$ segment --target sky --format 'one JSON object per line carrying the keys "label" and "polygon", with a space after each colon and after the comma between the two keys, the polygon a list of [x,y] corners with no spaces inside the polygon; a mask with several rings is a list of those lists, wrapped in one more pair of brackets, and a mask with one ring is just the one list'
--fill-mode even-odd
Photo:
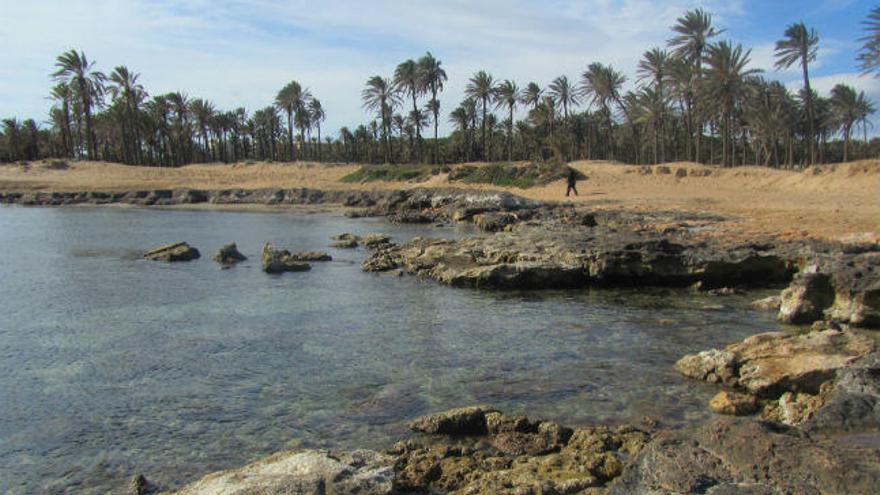
{"label": "sky", "polygon": [[[252,111],[271,104],[278,89],[295,79],[320,99],[328,116],[323,128],[332,135],[342,126],[353,127],[373,119],[362,107],[360,96],[366,80],[373,75],[392,76],[396,64],[429,51],[442,62],[450,80],[440,98],[443,112],[451,111],[461,100],[467,80],[478,70],[486,70],[498,80],[512,79],[522,87],[533,80],[543,87],[562,74],[576,81],[591,62],[610,64],[628,76],[627,89],[635,85],[637,61],[648,48],[665,45],[676,18],[690,8],[701,7],[713,13],[714,24],[727,30],[719,39],[732,39],[751,49],[752,66],[796,89],[802,84],[799,69],[778,72],[773,69],[773,46],[790,23],[802,21],[820,33],[820,52],[811,74],[814,88],[826,95],[837,82],[850,84],[880,104],[880,79],[859,75],[855,62],[863,20],[876,2],[865,0],[400,0],[345,1],[257,0],[0,0],[0,117],[14,116],[45,121],[51,104],[48,97],[55,56],[69,49],[82,50],[105,74],[121,64],[138,73],[151,96],[177,90],[212,101],[221,110],[242,106]],[[446,118],[441,116],[441,133],[450,128]]]}

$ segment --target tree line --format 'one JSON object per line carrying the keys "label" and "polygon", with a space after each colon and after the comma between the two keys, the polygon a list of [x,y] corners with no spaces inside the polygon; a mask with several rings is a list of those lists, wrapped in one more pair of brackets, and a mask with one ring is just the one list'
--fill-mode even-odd
{"label": "tree line", "polygon": [[[45,127],[33,120],[3,119],[0,137],[0,161],[30,160],[47,157],[112,161],[136,165],[177,166],[199,162],[252,160],[387,163],[446,163],[467,161],[608,159],[640,164],[685,160],[726,165],[753,163],[781,167],[877,156],[880,141],[868,142],[868,127],[876,107],[864,94],[845,84],[837,84],[826,98],[811,87],[810,70],[817,57],[820,36],[802,22],[789,25],[775,46],[776,70],[797,68],[802,75],[802,87],[794,92],[750,66],[750,49],[720,37],[726,31],[713,25],[711,14],[696,8],[677,18],[666,46],[648,49],[637,64],[635,88],[624,92],[627,77],[613,66],[597,62],[589,65],[579,78],[557,77],[544,88],[532,81],[521,88],[514,80],[498,80],[484,70],[469,78],[463,100],[445,116],[455,129],[446,137],[439,136],[441,105],[439,98],[448,79],[441,62],[430,53],[399,63],[391,77],[370,76],[361,94],[364,108],[375,118],[354,128],[342,127],[335,136],[321,135],[325,109],[310,89],[293,80],[279,90],[272,104],[249,113],[244,107],[225,112],[207,100],[176,92],[151,96],[138,81],[140,75],[121,65],[105,76],[83,52],[72,50],[57,56],[50,97],[54,103]],[[864,21],[865,33],[857,59],[864,73],[880,72],[880,5]]]}

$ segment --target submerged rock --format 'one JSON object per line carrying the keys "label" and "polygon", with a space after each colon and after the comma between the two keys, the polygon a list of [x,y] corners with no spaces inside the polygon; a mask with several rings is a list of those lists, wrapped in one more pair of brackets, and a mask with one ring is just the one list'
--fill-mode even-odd
{"label": "submerged rock", "polygon": [[335,241],[330,246],[335,248],[350,249],[357,248],[360,241],[360,237],[350,233],[344,233],[331,237],[331,240]]}
{"label": "submerged rock", "polygon": [[306,261],[319,262],[332,261],[332,257],[325,252],[300,252],[298,253],[294,253],[289,256],[289,259],[295,261]]}
{"label": "submerged rock", "polygon": [[752,395],[729,391],[722,391],[712,398],[708,406],[716,413],[720,414],[738,416],[754,414],[758,409],[757,399]]}
{"label": "submerged rock", "polygon": [[278,250],[269,243],[265,243],[261,255],[262,268],[266,273],[273,274],[278,274],[286,272],[294,272],[307,271],[311,269],[310,265],[292,259],[290,251],[284,250]]}
{"label": "submerged rock", "polygon": [[752,308],[761,310],[770,311],[778,311],[780,307],[781,303],[781,296],[770,296],[769,297],[753,301],[750,305]]}
{"label": "submerged rock", "polygon": [[213,260],[224,265],[231,265],[247,260],[246,256],[239,252],[235,243],[231,243],[223,246],[213,257]]}
{"label": "submerged rock", "polygon": [[357,450],[352,452],[308,451],[280,453],[241,468],[210,474],[174,493],[178,495],[215,495],[286,494],[309,495],[340,494],[385,495],[392,493],[394,474],[394,460],[391,456],[368,450]]}
{"label": "submerged rock", "polygon": [[187,261],[198,259],[200,255],[199,251],[185,242],[177,242],[152,249],[144,254],[144,258],[149,260],[170,262]]}

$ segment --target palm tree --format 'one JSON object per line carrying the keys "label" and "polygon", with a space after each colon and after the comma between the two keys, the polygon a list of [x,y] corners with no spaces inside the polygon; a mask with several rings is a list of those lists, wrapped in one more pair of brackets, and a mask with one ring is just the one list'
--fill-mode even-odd
{"label": "palm tree", "polygon": [[295,156],[293,142],[293,126],[294,114],[298,115],[305,111],[307,103],[311,96],[308,90],[304,90],[298,81],[291,81],[280,90],[276,96],[275,100],[275,104],[277,108],[285,113],[287,118],[288,156],[289,160],[293,161]]}
{"label": "palm tree", "polygon": [[486,130],[486,118],[488,103],[493,97],[495,88],[494,81],[491,75],[484,71],[478,71],[470,80],[465,89],[465,94],[479,102],[482,112],[482,121],[481,152],[483,161],[487,161]]}
{"label": "palm tree", "polygon": [[777,59],[775,66],[777,70],[790,68],[794,63],[800,63],[803,75],[807,119],[809,126],[809,165],[815,162],[815,143],[816,133],[812,93],[809,77],[808,64],[816,60],[819,39],[815,29],[808,29],[804,23],[797,23],[789,26],[784,33],[785,38],[776,42],[775,55]]}
{"label": "palm tree", "polygon": [[[676,24],[672,26],[672,30],[677,34],[668,40],[668,45],[674,49],[673,55],[693,65],[694,69],[693,75],[699,78],[702,74],[702,64],[704,53],[711,39],[725,31],[721,29],[715,29],[712,25],[712,15],[701,9],[694,9],[687,12],[676,20]],[[694,122],[693,115],[689,119],[694,125],[696,133],[695,154],[696,161],[700,161],[702,131],[705,124],[701,121]],[[695,91],[690,94],[691,109],[700,109],[700,102]]]}
{"label": "palm tree", "polygon": [[563,75],[553,80],[549,86],[549,94],[554,100],[557,106],[562,105],[564,117],[568,118],[569,113],[568,111],[569,107],[577,105],[579,101],[575,87],[569,81],[567,76]]}
{"label": "palm tree", "polygon": [[211,149],[210,142],[208,136],[208,128],[211,121],[215,116],[216,111],[214,105],[209,101],[198,98],[190,102],[190,110],[195,120],[203,141],[203,153],[205,162],[212,159],[214,155]]}
{"label": "palm tree", "polygon": [[[412,98],[413,107],[412,112],[419,113],[417,99],[425,90],[424,79],[418,64],[414,60],[410,59],[398,65],[395,71],[394,78],[394,83],[396,90]],[[418,148],[419,161],[421,161],[421,141],[420,126],[415,126],[416,137],[416,145]]]}
{"label": "palm tree", "polygon": [[606,66],[600,63],[591,63],[582,76],[582,92],[586,98],[590,98],[591,104],[599,104],[607,121],[607,128],[606,151],[610,159],[614,160],[614,150],[612,134],[613,119],[612,118],[611,103],[617,103],[622,110],[623,104],[620,98],[620,90],[627,79],[624,75],[610,66]]}
{"label": "palm tree", "polygon": [[58,116],[60,117],[58,122],[61,133],[62,147],[64,156],[69,157],[73,157],[73,142],[71,126],[70,106],[72,97],[72,92],[67,84],[62,82],[55,85],[50,94],[50,98],[58,101],[61,105]]}
{"label": "palm tree", "polygon": [[433,161],[436,163],[439,159],[439,145],[438,128],[440,105],[438,98],[439,92],[443,90],[444,84],[447,80],[447,75],[445,71],[441,66],[441,61],[437,60],[429,51],[424,56],[419,59],[418,64],[422,84],[432,95],[427,107],[431,112],[433,116],[434,130],[434,154]]}
{"label": "palm tree", "polygon": [[720,106],[720,116],[723,129],[722,161],[726,165],[731,164],[730,155],[731,128],[734,112],[745,96],[746,92],[746,79],[750,76],[757,74],[760,70],[746,68],[750,61],[751,49],[744,52],[740,43],[733,47],[728,41],[723,41],[717,44],[710,45],[707,51],[705,59],[706,67],[704,71],[705,77],[702,88],[707,101],[711,101]]}
{"label": "palm tree", "polygon": [[[867,18],[863,23],[866,34],[860,40],[863,44],[857,59],[864,74],[876,71],[880,66],[880,5],[877,5],[869,14]],[[875,76],[880,77],[880,71]]]}
{"label": "palm tree", "polygon": [[316,125],[318,136],[317,146],[318,144],[318,162],[322,161],[321,142],[321,124],[326,118],[326,116],[321,103],[318,99],[314,98],[309,102],[309,112],[312,122]]}
{"label": "palm tree", "polygon": [[124,161],[129,162],[135,160],[132,156],[139,148],[140,134],[137,124],[138,107],[146,96],[145,88],[138,82],[139,74],[132,72],[125,66],[117,66],[111,74],[108,79],[111,84],[109,90],[113,99],[121,101],[123,108],[123,118],[121,124],[123,139],[123,151]]}
{"label": "palm tree", "polygon": [[866,152],[867,150],[868,141],[867,134],[867,130],[869,123],[869,117],[876,112],[875,107],[871,101],[867,99],[863,91],[859,93],[856,102],[856,112],[858,116],[857,122],[861,122],[864,135],[864,144]]}
{"label": "palm tree", "polygon": [[832,90],[830,99],[832,123],[834,127],[839,128],[843,134],[844,142],[843,162],[849,161],[849,147],[851,132],[856,123],[861,117],[859,99],[860,95],[864,100],[864,94],[859,95],[852,87],[845,84],[837,84]]}
{"label": "palm tree", "polygon": [[97,143],[92,120],[92,110],[94,106],[99,105],[104,89],[103,84],[106,78],[104,74],[94,69],[94,62],[89,62],[84,52],[78,52],[74,49],[57,56],[55,65],[58,69],[51,75],[56,81],[65,82],[73,89],[80,100],[82,111],[85,117],[86,131],[86,141],[87,155],[90,160],[97,159]]}
{"label": "palm tree", "polygon": [[516,84],[510,80],[505,80],[495,89],[495,96],[496,108],[507,108],[509,115],[507,122],[507,137],[508,161],[512,161],[513,130],[514,114],[515,108],[521,97],[520,91]]}
{"label": "palm tree", "polygon": [[666,162],[665,143],[665,119],[667,95],[664,89],[670,77],[671,64],[668,52],[659,48],[654,48],[645,52],[638,65],[637,72],[639,77],[638,82],[648,82],[653,90],[652,94],[648,95],[652,105],[652,109],[660,112],[652,122],[655,140],[654,151],[654,163],[658,162],[658,143],[659,145],[659,162]]}
{"label": "palm tree", "polygon": [[382,137],[384,145],[384,159],[387,164],[390,156],[389,141],[391,112],[395,106],[399,103],[399,97],[392,82],[389,79],[376,75],[367,80],[366,87],[362,92],[362,99],[364,108],[378,113],[382,124]]}
{"label": "palm tree", "polygon": [[526,105],[530,105],[534,110],[540,104],[543,94],[543,89],[537,84],[533,82],[530,82],[523,91],[521,102]]}

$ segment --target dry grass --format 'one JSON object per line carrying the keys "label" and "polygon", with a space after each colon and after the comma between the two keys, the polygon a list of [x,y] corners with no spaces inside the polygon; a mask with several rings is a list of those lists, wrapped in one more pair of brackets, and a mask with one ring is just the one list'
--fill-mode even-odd
{"label": "dry grass", "polygon": [[[723,169],[690,163],[674,163],[651,167],[631,166],[599,161],[579,162],[571,164],[589,178],[579,183],[580,196],[570,200],[603,209],[656,210],[677,210],[718,214],[731,218],[725,225],[732,234],[747,236],[764,232],[793,237],[828,237],[857,236],[877,239],[880,231],[880,161],[871,160],[846,164],[828,165],[801,171],[786,171],[755,167]],[[423,183],[392,183],[346,184],[339,181],[342,177],[358,169],[357,165],[259,163],[227,165],[205,164],[174,168],[135,167],[104,163],[74,162],[68,170],[54,170],[39,161],[27,169],[14,165],[0,166],[0,191],[31,191],[132,190],[166,188],[198,188],[202,189],[307,187],[321,189],[368,189],[420,187],[446,187],[450,185],[445,175],[438,175]],[[549,185],[525,190],[512,188],[511,193],[547,201],[566,201],[564,181],[558,181]],[[494,186],[454,183],[456,187],[479,189],[500,189]]]}

